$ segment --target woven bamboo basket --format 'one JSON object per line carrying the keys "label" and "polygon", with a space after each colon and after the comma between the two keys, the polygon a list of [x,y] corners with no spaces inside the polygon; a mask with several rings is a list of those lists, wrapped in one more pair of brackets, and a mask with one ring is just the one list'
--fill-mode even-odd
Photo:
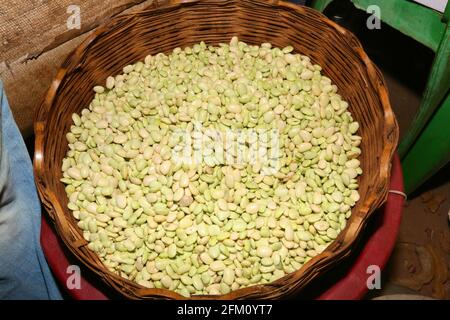
{"label": "woven bamboo basket", "polygon": [[304,265],[301,269],[269,284],[252,286],[220,296],[193,296],[202,299],[248,299],[283,298],[297,293],[309,283],[331,268],[337,266],[349,254],[371,215],[387,199],[391,161],[398,142],[398,126],[389,102],[387,89],[382,75],[366,54],[356,37],[315,10],[281,1],[233,0],[208,0],[204,1],[171,1],[148,8],[139,13],[115,17],[92,33],[63,63],[37,112],[34,129],[36,136],[34,166],[36,182],[41,199],[55,225],[60,237],[70,251],[85,265],[92,270],[108,285],[127,297],[137,299],[182,299],[181,295],[165,289],[148,289],[108,271],[94,252],[90,251],[67,206],[68,201],[61,178],[61,164],[68,148],[65,135],[70,129],[72,113],[77,112],[88,106],[94,95],[93,86],[104,85],[107,76],[121,73],[124,66],[144,59],[146,55],[161,52],[169,52],[176,47],[186,47],[202,41],[211,44],[227,42],[235,35],[247,43],[254,44],[269,42],[278,47],[292,45],[296,52],[304,54],[323,67],[323,72],[337,85],[339,93],[349,102],[351,112],[360,125],[362,155],[360,157],[363,175],[359,177],[361,198],[353,209],[347,226],[327,249]]}

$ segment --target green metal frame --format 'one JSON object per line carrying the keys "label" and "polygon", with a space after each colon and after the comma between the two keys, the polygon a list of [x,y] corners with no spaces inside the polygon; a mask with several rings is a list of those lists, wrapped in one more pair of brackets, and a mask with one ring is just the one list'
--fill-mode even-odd
{"label": "green metal frame", "polygon": [[[447,112],[441,110],[449,107],[445,104],[449,102],[450,79],[450,32],[449,28],[450,4],[448,4],[443,15],[438,12],[414,2],[403,0],[350,0],[357,9],[365,10],[371,5],[378,5],[381,11],[381,20],[396,29],[435,51],[435,56],[422,99],[420,107],[409,129],[400,143],[398,151],[401,157],[405,179],[405,189],[407,193],[412,192],[450,160],[450,144],[442,144],[434,142],[426,138],[438,135],[432,130],[438,130],[439,134],[449,129],[437,125],[450,126],[450,119]],[[323,11],[333,0],[314,0],[311,6],[317,10]],[[435,157],[431,160],[424,160],[423,154],[427,157]],[[445,137],[450,140],[450,130]],[[448,117],[443,119],[436,118],[444,115]]]}
{"label": "green metal frame", "polygon": [[313,0],[311,6],[313,8],[321,12],[323,12],[330,3],[334,1],[335,0]]}
{"label": "green metal frame", "polygon": [[[397,30],[411,37],[436,52],[438,48],[446,29],[446,24],[442,22],[442,14],[438,12],[414,2],[403,0],[350,0],[356,8],[366,11],[369,6],[374,5],[378,6],[381,11],[381,20]],[[329,4],[335,0],[314,0],[311,6],[317,10],[323,12]],[[448,16],[446,11],[445,15]]]}
{"label": "green metal frame", "polygon": [[410,193],[417,189],[425,180],[429,178],[441,168],[447,164],[450,158],[450,94],[446,99],[428,124],[426,128],[415,143],[413,147],[402,161],[402,166],[404,175],[405,192]]}

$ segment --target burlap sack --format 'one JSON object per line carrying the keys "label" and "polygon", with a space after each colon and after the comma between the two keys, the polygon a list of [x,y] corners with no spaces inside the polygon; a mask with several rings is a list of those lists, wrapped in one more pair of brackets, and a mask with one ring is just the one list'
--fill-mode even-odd
{"label": "burlap sack", "polygon": [[[157,5],[165,0],[157,0],[87,0],[83,1],[63,0],[0,0],[0,77],[3,81],[15,119],[22,133],[26,137],[32,134],[34,110],[42,98],[58,68],[68,54],[95,28],[105,20],[115,15],[135,11],[150,5]],[[79,25],[77,19],[78,7],[79,9]]]}

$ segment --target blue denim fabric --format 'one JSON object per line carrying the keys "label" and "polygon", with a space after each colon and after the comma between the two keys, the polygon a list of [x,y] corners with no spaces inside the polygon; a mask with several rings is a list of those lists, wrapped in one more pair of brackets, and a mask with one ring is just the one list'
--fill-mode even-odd
{"label": "blue denim fabric", "polygon": [[0,299],[61,299],[61,295],[51,274],[40,245],[41,209],[33,177],[32,163],[21,135],[11,113],[3,87],[0,80],[0,102],[1,106],[0,113]]}

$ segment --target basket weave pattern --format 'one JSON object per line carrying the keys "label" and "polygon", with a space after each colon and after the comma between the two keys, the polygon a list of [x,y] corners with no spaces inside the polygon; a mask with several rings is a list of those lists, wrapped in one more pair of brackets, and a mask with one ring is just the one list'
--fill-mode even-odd
{"label": "basket weave pattern", "polygon": [[61,164],[68,148],[65,135],[70,129],[72,112],[78,113],[90,103],[94,96],[93,85],[104,85],[107,76],[122,73],[123,66],[143,60],[146,55],[161,52],[167,53],[176,47],[186,47],[202,41],[213,45],[230,40],[233,35],[250,44],[269,42],[278,47],[293,45],[295,52],[309,56],[313,62],[322,66],[324,75],[328,76],[338,88],[338,92],[348,102],[354,119],[360,123],[359,133],[362,137],[360,162],[364,174],[359,178],[361,198],[353,209],[347,226],[324,252],[312,259],[299,270],[269,284],[254,286],[238,290],[222,296],[196,296],[197,298],[240,299],[282,298],[295,294],[303,287],[348,256],[372,213],[386,200],[389,185],[390,163],[398,141],[398,127],[389,102],[387,89],[382,75],[367,56],[356,37],[315,10],[280,1],[199,0],[195,1],[171,1],[157,8],[152,7],[133,15],[126,15],[114,18],[99,28],[80,45],[64,62],[37,111],[35,122],[36,143],[34,165],[36,182],[39,194],[62,240],[70,251],[85,265],[95,272],[104,282],[128,298],[141,299],[155,298],[182,299],[181,295],[165,289],[148,289],[108,271],[94,252],[90,251],[67,205],[68,201],[63,184],[58,180],[62,177]]}

